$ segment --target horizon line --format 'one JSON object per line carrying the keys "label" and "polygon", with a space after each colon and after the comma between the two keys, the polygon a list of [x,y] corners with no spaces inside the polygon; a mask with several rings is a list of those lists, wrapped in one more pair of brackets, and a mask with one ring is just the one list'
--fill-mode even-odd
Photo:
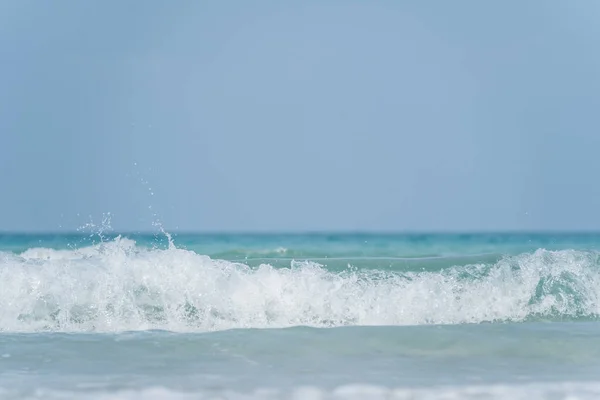
{"label": "horizon line", "polygon": [[596,229],[503,229],[493,230],[489,229],[455,230],[373,230],[369,229],[359,230],[176,230],[166,230],[162,231],[150,230],[120,230],[112,229],[95,232],[91,231],[69,230],[0,230],[0,235],[71,235],[94,236],[99,234],[106,235],[162,235],[166,234],[173,235],[418,235],[469,235],[492,234],[600,234],[600,228]]}

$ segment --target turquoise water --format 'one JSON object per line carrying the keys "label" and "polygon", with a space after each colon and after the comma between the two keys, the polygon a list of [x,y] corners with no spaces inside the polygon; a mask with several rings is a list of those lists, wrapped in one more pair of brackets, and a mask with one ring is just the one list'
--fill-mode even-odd
{"label": "turquoise water", "polygon": [[31,235],[0,234],[0,398],[175,398],[306,399],[385,398],[551,399],[600,398],[600,234],[536,234],[394,235],[390,234],[218,235],[177,234]]}

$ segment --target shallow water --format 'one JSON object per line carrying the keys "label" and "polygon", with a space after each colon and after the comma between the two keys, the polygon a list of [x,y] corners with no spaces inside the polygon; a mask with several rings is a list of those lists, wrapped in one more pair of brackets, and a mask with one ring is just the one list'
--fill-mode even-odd
{"label": "shallow water", "polygon": [[0,237],[0,398],[396,398],[549,399],[600,398],[600,277],[600,235],[180,235],[170,242],[163,237],[138,235],[94,237],[79,235],[4,235]]}

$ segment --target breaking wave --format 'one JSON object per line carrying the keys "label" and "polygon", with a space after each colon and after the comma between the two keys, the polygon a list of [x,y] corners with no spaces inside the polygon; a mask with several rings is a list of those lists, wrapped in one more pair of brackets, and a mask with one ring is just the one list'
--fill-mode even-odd
{"label": "breaking wave", "polygon": [[329,327],[355,325],[402,325],[449,324],[540,320],[595,319],[600,315],[600,253],[574,250],[550,251],[544,250],[503,258],[499,262],[463,265],[419,272],[361,269],[360,261],[341,272],[332,272],[316,262],[291,262],[287,268],[276,268],[268,264],[252,267],[244,264],[214,259],[172,246],[167,249],[151,249],[138,246],[130,239],[119,237],[109,242],[74,250],[60,250],[33,248],[19,254],[0,252],[0,331],[9,332],[110,332],[158,329],[183,332],[200,332],[239,328],[277,328],[297,326]]}

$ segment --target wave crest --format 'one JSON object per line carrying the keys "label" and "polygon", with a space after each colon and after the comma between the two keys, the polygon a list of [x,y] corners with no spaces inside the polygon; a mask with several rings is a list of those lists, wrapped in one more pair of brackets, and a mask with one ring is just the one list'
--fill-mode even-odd
{"label": "wave crest", "polygon": [[331,272],[314,262],[292,262],[288,268],[275,268],[265,263],[253,269],[247,265],[214,259],[174,247],[164,250],[139,247],[131,240],[120,237],[110,242],[75,250],[30,249],[20,254],[0,253],[0,305],[0,331],[12,332],[59,331],[90,331],[107,332],[156,329],[176,331],[209,331],[236,328],[277,328],[301,325],[320,327],[352,325],[405,325],[473,323],[551,319],[597,318],[600,313],[600,275],[598,253],[571,250],[555,251],[539,250],[533,253],[503,258],[498,263],[457,266],[436,271],[412,272],[361,270],[359,265],[339,273]]}

